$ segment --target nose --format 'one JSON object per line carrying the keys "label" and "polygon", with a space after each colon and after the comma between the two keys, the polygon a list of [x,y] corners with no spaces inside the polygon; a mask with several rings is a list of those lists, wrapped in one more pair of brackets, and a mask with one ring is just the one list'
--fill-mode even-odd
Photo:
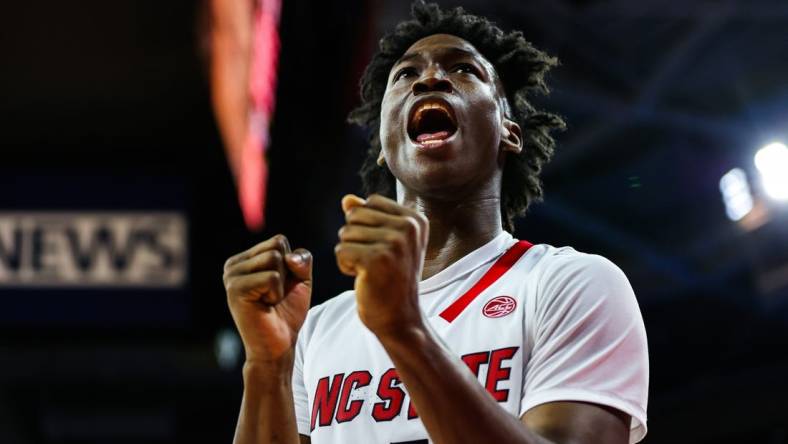
{"label": "nose", "polygon": [[437,69],[429,69],[424,72],[422,76],[418,81],[414,82],[412,87],[414,95],[437,91],[440,92],[451,93],[453,89],[452,83]]}

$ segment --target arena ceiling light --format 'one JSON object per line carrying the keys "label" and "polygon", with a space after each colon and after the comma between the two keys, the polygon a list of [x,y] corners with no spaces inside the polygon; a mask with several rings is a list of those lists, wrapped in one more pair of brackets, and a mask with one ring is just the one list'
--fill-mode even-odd
{"label": "arena ceiling light", "polygon": [[738,221],[745,217],[753,208],[754,202],[745,171],[739,168],[734,168],[725,174],[721,179],[719,185],[728,218],[734,221]]}
{"label": "arena ceiling light", "polygon": [[766,145],[755,154],[754,162],[761,176],[761,181],[764,192],[773,199],[783,201],[788,201],[788,147],[782,143],[777,142]]}

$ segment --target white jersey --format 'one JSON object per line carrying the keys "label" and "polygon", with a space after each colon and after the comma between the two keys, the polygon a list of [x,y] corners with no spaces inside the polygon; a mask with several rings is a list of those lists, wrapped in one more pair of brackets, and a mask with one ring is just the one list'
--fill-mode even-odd
{"label": "white jersey", "polygon": [[[535,406],[554,401],[581,401],[609,406],[631,415],[630,443],[638,442],[646,435],[646,413],[649,371],[646,336],[641,314],[630,284],[619,268],[601,256],[580,253],[572,249],[530,244],[504,233],[419,284],[419,300],[426,320],[448,348],[468,366],[503,409],[518,418]],[[348,291],[310,310],[298,338],[293,376],[294,399],[299,433],[310,436],[313,444],[391,443],[428,442],[428,435],[383,346],[358,318],[354,291]]]}

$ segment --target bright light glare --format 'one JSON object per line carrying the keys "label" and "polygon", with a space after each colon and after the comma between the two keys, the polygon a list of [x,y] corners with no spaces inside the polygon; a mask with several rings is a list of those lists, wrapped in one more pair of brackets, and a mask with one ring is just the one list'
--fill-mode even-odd
{"label": "bright light glare", "polygon": [[221,329],[216,336],[214,346],[215,355],[219,366],[226,370],[232,370],[239,361],[242,349],[242,345],[238,335],[233,329]]}
{"label": "bright light glare", "polygon": [[748,214],[753,209],[753,200],[748,183],[746,174],[742,169],[736,168],[731,170],[722,177],[719,184],[726,210],[727,217],[734,221],[738,221]]}
{"label": "bright light glare", "polygon": [[785,144],[779,143],[772,143],[760,149],[756,154],[754,160],[757,168],[761,174],[761,181],[765,192],[772,198],[776,200],[788,200],[788,148]]}

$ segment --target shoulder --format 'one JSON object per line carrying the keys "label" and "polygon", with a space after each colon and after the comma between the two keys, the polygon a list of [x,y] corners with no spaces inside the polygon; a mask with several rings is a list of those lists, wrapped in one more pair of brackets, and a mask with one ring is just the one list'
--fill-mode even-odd
{"label": "shoulder", "polygon": [[585,276],[623,276],[621,269],[608,259],[600,255],[587,253],[578,251],[571,247],[556,247],[546,244],[540,244],[532,246],[533,266],[542,279],[561,277],[567,278],[578,275]]}
{"label": "shoulder", "polygon": [[623,309],[638,310],[633,290],[623,271],[610,260],[600,255],[580,252],[570,247],[557,248],[549,245],[536,245],[533,266],[537,288],[537,309],[549,309],[566,304],[576,305],[580,308],[589,308],[600,304],[619,305]]}
{"label": "shoulder", "polygon": [[521,414],[537,405],[558,401],[573,401],[588,402],[609,406],[632,416],[632,443],[645,435],[649,372],[648,361],[648,346],[645,328],[637,300],[630,284],[622,270],[604,256],[583,253],[567,247],[559,248],[539,246],[543,249],[535,266],[537,290],[533,296],[533,322],[526,325],[532,346]]}
{"label": "shoulder", "polygon": [[582,284],[594,281],[628,281],[622,270],[610,260],[600,255],[580,252],[571,247],[563,247],[559,248],[544,244],[532,246],[533,253],[531,266],[541,286],[556,286],[574,284]]}

